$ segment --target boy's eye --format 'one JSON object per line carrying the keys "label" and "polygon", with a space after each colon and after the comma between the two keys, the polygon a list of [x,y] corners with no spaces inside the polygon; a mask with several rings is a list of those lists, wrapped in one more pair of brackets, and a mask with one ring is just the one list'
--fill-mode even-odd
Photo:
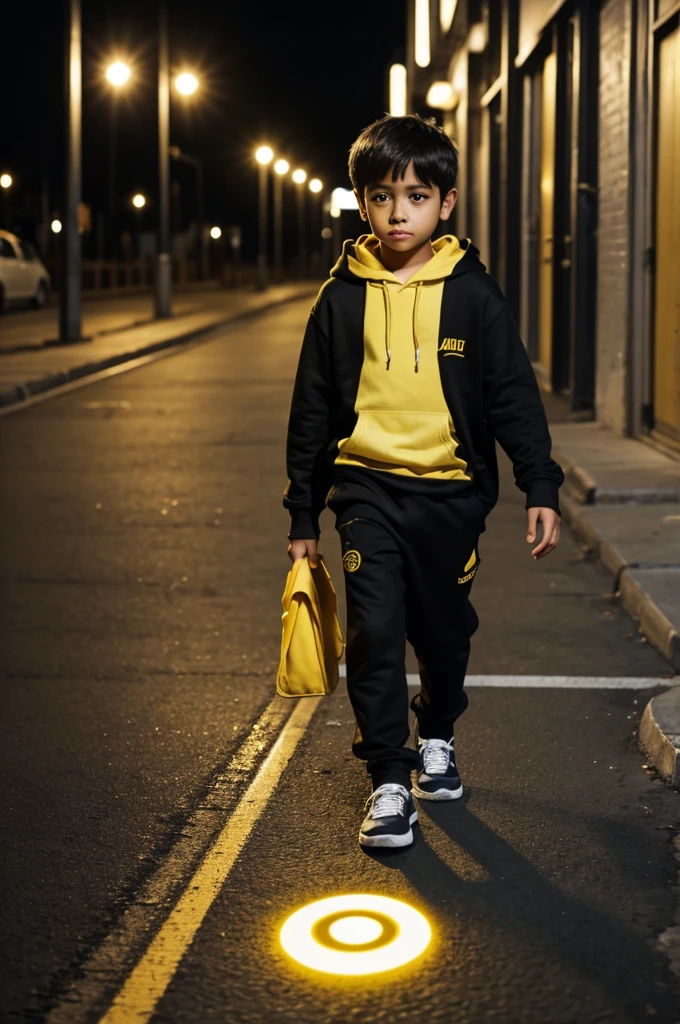
{"label": "boy's eye", "polygon": [[419,193],[415,193],[411,194],[411,199],[417,199],[419,200],[428,198],[423,194]]}

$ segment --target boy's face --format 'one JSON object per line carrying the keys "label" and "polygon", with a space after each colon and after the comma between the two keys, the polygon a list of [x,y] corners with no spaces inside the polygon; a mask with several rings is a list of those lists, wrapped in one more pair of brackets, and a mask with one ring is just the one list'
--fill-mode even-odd
{"label": "boy's face", "polygon": [[392,167],[384,176],[384,180],[367,186],[362,197],[355,191],[362,218],[368,221],[372,231],[383,245],[397,252],[406,253],[425,245],[431,238],[439,221],[448,219],[457,199],[457,189],[452,188],[442,201],[438,186],[425,184],[417,179],[412,160],[406,169],[404,178],[392,181]]}

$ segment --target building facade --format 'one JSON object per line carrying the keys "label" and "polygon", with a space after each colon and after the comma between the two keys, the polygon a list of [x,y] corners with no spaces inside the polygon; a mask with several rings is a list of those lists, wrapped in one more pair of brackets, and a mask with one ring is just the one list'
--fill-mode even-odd
{"label": "building facade", "polygon": [[459,195],[452,230],[475,241],[487,266],[505,291],[542,385],[567,397],[572,409],[590,413],[603,425],[630,436],[649,435],[658,443],[680,453],[680,0],[414,0],[409,6],[406,72],[408,110],[437,117],[460,149]]}

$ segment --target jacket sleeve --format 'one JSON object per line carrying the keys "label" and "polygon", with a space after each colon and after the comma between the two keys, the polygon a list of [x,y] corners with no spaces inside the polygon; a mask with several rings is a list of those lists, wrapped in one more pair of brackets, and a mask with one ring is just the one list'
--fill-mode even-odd
{"label": "jacket sleeve", "polygon": [[293,389],[286,442],[286,463],[288,482],[283,494],[283,505],[291,514],[290,540],[319,538],[318,516],[325,506],[326,484],[330,485],[326,463],[326,455],[330,437],[330,423],[332,390],[330,344],[312,309],[308,322],[302,345]]}
{"label": "jacket sleeve", "polygon": [[551,439],[542,399],[532,366],[506,301],[498,289],[502,304],[499,312],[498,303],[489,303],[483,327],[483,379],[485,416],[494,436],[512,461],[516,486],[526,494],[525,508],[540,506],[552,508],[561,515],[558,499],[559,488],[564,481],[562,469],[551,457]]}

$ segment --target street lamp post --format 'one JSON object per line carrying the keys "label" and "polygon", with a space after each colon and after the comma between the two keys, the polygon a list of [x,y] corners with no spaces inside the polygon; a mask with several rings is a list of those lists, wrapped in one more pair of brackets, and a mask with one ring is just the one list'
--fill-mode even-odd
{"label": "street lamp post", "polygon": [[116,198],[116,168],[118,117],[118,90],[127,83],[131,75],[129,66],[118,59],[108,66],[106,72],[106,78],[112,87],[110,97],[109,179],[108,184],[108,246],[109,256],[113,258],[117,257],[116,214],[117,207]]}
{"label": "street lamp post", "polygon": [[196,212],[198,239],[197,250],[197,274],[199,280],[204,280],[206,276],[206,248],[204,242],[204,200],[203,177],[203,165],[202,160],[184,153],[176,146],[171,146],[169,151],[172,158],[190,165],[194,167],[196,178]]}
{"label": "street lamp post", "polygon": [[155,318],[165,318],[171,316],[171,282],[172,270],[170,248],[170,181],[169,158],[169,68],[167,6],[166,0],[159,0],[159,51],[158,84],[159,202]]}
{"label": "street lamp post", "polygon": [[277,282],[281,282],[283,275],[283,254],[282,231],[283,185],[283,179],[289,170],[290,164],[284,159],[278,159],[274,165],[275,176],[274,183],[274,255],[275,275]]}
{"label": "street lamp post", "polygon": [[6,172],[0,175],[0,188],[2,191],[2,223],[3,227],[9,230],[10,224],[10,192],[13,182],[12,176]]}
{"label": "street lamp post", "polygon": [[311,255],[311,268],[312,276],[318,275],[320,268],[320,243],[322,226],[321,221],[322,194],[323,184],[321,180],[317,178],[312,178],[309,183],[309,189],[317,198],[317,202],[313,204],[310,217],[311,225],[311,235],[313,242],[313,247]]}
{"label": "street lamp post", "polygon": [[259,174],[258,178],[259,190],[259,239],[257,261],[256,288],[261,291],[267,289],[267,206],[268,166],[273,158],[273,152],[269,146],[260,146],[255,154],[259,167]]}
{"label": "street lamp post", "polygon": [[292,177],[297,187],[296,191],[297,207],[298,233],[298,257],[300,278],[306,278],[307,256],[305,210],[305,202],[306,192],[303,187],[307,177],[306,171],[298,167],[293,173]]}
{"label": "street lamp post", "polygon": [[82,68],[81,7],[80,0],[66,0],[67,10],[65,46],[66,124],[64,214],[63,224],[60,292],[60,342],[65,343],[79,341],[81,337],[81,256],[78,212],[81,198],[81,139],[82,117]]}

